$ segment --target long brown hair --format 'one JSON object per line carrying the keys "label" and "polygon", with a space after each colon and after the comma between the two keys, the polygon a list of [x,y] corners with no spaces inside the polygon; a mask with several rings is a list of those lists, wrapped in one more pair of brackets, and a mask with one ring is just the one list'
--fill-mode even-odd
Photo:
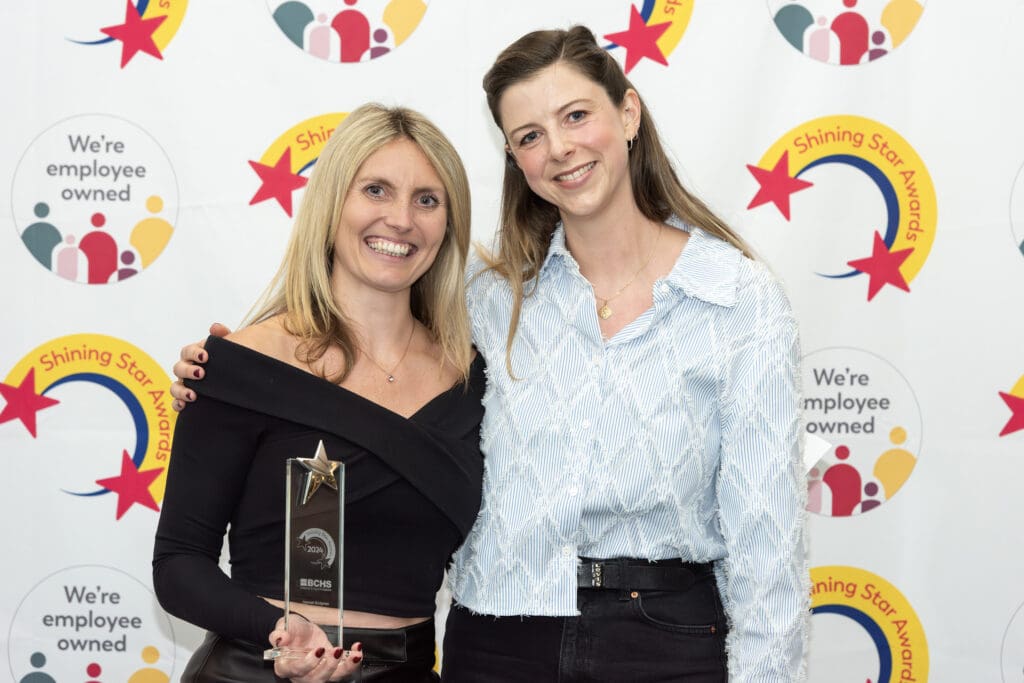
{"label": "long brown hair", "polygon": [[335,234],[351,184],[363,162],[389,142],[408,138],[424,153],[442,181],[447,197],[447,229],[434,263],[413,286],[411,296],[412,314],[428,329],[443,351],[443,358],[459,370],[464,380],[468,377],[472,354],[469,322],[465,302],[464,272],[470,241],[470,195],[467,177],[460,157],[446,136],[424,116],[413,110],[370,103],[353,110],[335,130],[323,148],[304,193],[289,243],[278,271],[246,320],[254,323],[282,313],[286,330],[300,339],[296,357],[307,364],[318,360],[334,345],[342,351],[344,366],[331,380],[337,382],[345,378],[355,361],[355,347],[350,324],[334,300],[331,285]]}
{"label": "long brown hair", "polygon": [[[635,89],[613,57],[597,43],[591,31],[582,25],[565,30],[542,30],[526,34],[503,50],[482,81],[494,122],[503,130],[499,109],[501,97],[510,86],[531,78],[540,71],[556,63],[564,63],[603,88],[613,103],[620,108],[628,90]],[[510,373],[511,348],[519,322],[523,298],[534,291],[524,292],[524,283],[535,280],[547,253],[559,216],[557,207],[533,193],[522,173],[507,153],[504,173],[497,254],[479,251],[487,266],[507,280],[513,292],[513,306],[507,341],[506,365]],[[732,244],[748,256],[752,254],[742,239],[708,208],[706,204],[683,187],[664,149],[651,114],[640,99],[640,124],[629,157],[629,174],[636,205],[646,218],[662,223],[674,214],[688,224],[696,226]]]}

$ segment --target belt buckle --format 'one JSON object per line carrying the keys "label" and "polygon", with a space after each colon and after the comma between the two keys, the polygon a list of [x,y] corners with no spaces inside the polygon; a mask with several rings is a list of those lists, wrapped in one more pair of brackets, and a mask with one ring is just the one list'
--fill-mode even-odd
{"label": "belt buckle", "polygon": [[603,563],[599,562],[594,562],[591,566],[591,583],[592,587],[599,588],[603,587]]}

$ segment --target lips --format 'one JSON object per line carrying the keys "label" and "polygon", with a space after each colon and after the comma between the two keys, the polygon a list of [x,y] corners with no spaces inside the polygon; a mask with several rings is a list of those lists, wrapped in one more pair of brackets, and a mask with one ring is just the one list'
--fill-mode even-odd
{"label": "lips", "polygon": [[413,245],[406,242],[399,242],[379,237],[372,237],[364,240],[368,247],[376,253],[393,257],[406,257],[412,253],[417,248]]}
{"label": "lips", "polygon": [[589,162],[567,173],[555,176],[555,180],[561,182],[569,182],[577,180],[587,174],[596,164],[596,162]]}

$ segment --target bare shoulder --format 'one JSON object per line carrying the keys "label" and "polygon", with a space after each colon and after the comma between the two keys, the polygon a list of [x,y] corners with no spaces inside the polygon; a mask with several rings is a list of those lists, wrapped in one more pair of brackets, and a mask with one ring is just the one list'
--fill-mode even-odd
{"label": "bare shoulder", "polygon": [[285,330],[283,323],[283,315],[278,315],[246,327],[227,336],[228,340],[284,362],[295,365],[295,350],[297,343],[297,339]]}

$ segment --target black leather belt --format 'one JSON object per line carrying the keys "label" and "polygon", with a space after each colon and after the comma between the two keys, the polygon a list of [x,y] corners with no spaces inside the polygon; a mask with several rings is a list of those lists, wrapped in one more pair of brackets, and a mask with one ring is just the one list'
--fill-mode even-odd
{"label": "black leather belt", "polygon": [[697,580],[713,573],[713,563],[686,563],[678,559],[653,561],[624,558],[601,560],[582,558],[577,569],[577,584],[578,588],[600,589],[687,591]]}

